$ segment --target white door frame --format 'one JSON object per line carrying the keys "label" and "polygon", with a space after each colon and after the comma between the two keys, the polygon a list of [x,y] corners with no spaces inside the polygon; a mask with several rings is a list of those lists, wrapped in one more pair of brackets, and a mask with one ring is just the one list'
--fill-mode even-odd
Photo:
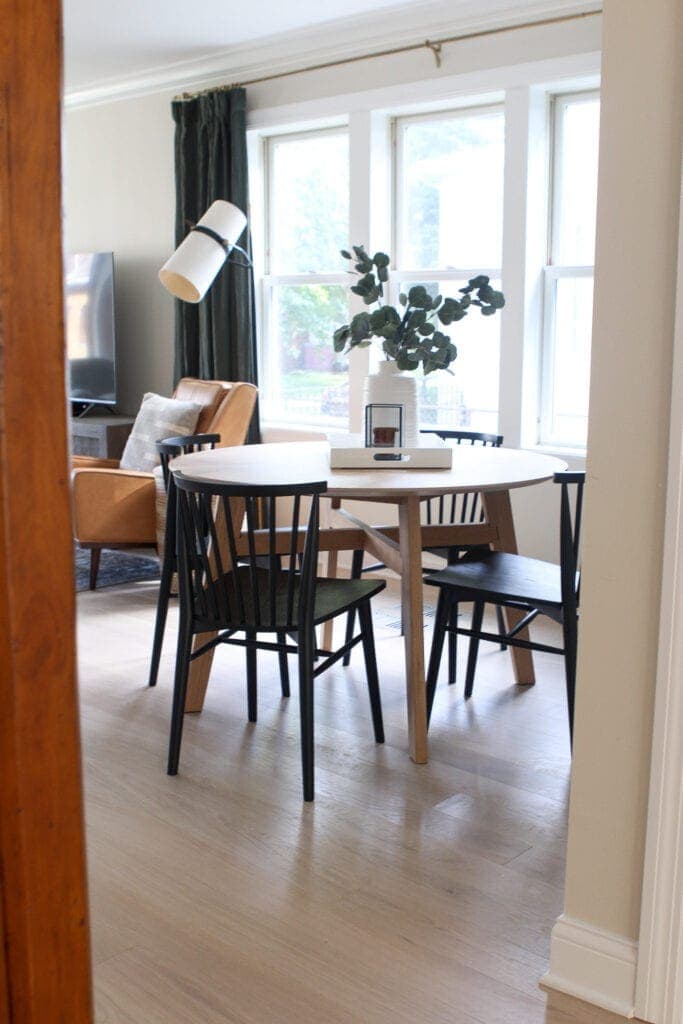
{"label": "white door frame", "polygon": [[683,186],[682,182],[679,236],[677,290],[674,334],[670,429],[661,607],[649,802],[636,988],[635,1016],[654,1024],[679,1024],[683,1019],[683,232]]}

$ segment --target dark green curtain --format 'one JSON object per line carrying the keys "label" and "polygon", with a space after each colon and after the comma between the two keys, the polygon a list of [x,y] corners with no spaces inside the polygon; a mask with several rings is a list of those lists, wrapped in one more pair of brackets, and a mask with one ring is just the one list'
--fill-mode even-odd
{"label": "dark green curtain", "polygon": [[[186,235],[190,224],[196,223],[211,203],[217,199],[228,200],[244,211],[248,212],[248,185],[246,127],[246,94],[243,88],[210,92],[192,99],[173,101],[172,108],[175,125],[176,220],[176,246]],[[253,272],[227,262],[202,301],[196,305],[176,300],[175,343],[175,381],[184,376],[257,383],[257,352]],[[249,442],[257,441],[259,436],[258,417],[256,412],[250,429]],[[251,245],[247,230],[239,243],[251,253]]]}

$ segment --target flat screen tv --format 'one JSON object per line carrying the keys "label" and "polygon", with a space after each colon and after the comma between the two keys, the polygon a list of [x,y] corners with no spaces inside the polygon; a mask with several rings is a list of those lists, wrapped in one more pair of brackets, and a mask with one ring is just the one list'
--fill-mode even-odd
{"label": "flat screen tv", "polygon": [[65,309],[67,350],[69,365],[69,397],[74,406],[74,412],[81,413],[96,405],[113,406],[116,402],[116,382],[113,253],[108,252],[68,254],[65,258]]}

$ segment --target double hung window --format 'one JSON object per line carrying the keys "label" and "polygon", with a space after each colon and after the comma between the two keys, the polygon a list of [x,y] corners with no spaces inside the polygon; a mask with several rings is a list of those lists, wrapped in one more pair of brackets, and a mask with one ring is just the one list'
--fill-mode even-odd
{"label": "double hung window", "polygon": [[552,188],[548,262],[544,270],[545,281],[540,430],[540,443],[555,447],[586,447],[592,319],[599,127],[599,98],[597,92],[557,95],[553,101]]}
{"label": "double hung window", "polygon": [[266,140],[266,192],[267,200],[265,272],[263,280],[263,335],[266,341],[261,357],[260,378],[263,406],[268,419],[297,426],[313,423],[347,427],[349,395],[346,357],[336,357],[332,347],[332,334],[337,327],[348,320],[348,288],[339,251],[349,243],[349,158],[348,133],[344,130],[332,129],[296,134],[272,136]]}
{"label": "double hung window", "polygon": [[[396,119],[395,220],[396,290],[406,291],[419,282],[431,293],[459,298],[458,289],[480,272],[489,276],[494,287],[500,288],[502,249],[505,122],[502,107],[492,106]],[[438,372],[419,378],[422,427],[437,425],[452,429],[497,430],[498,414],[500,317],[482,318],[474,308],[467,317],[452,328],[450,335],[459,352],[450,372]]]}

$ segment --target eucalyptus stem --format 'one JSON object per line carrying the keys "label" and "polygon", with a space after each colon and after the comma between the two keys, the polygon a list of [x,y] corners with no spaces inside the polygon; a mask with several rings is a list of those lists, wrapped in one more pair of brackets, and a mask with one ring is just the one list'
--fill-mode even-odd
{"label": "eucalyptus stem", "polygon": [[402,292],[398,303],[404,308],[401,316],[396,308],[383,302],[384,288],[389,279],[390,256],[380,252],[370,257],[363,246],[353,246],[351,252],[342,249],[342,256],[353,263],[353,270],[347,271],[358,278],[350,290],[362,298],[365,305],[376,308],[355,315],[352,320],[335,331],[333,341],[335,353],[347,353],[357,345],[366,345],[375,340],[381,344],[386,359],[395,361],[401,370],[417,370],[421,365],[425,375],[439,369],[448,369],[457,356],[457,350],[450,337],[438,329],[438,325],[449,326],[466,317],[474,306],[485,316],[491,316],[505,306],[503,293],[492,288],[487,275],[479,275],[469,280],[467,285],[459,290],[459,298],[431,297],[423,285],[413,285],[406,296]]}

